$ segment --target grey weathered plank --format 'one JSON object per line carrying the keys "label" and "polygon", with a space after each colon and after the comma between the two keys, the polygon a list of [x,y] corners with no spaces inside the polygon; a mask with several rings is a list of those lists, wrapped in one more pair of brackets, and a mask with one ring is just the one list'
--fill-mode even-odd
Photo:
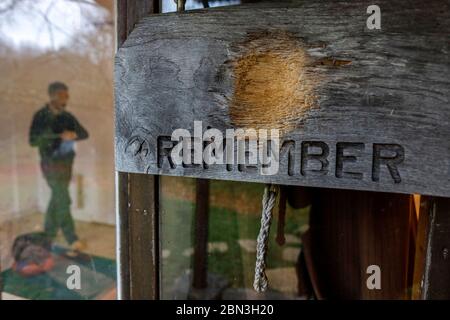
{"label": "grey weathered plank", "polygon": [[[443,196],[450,196],[450,158],[449,53],[450,7],[448,1],[377,1],[381,8],[382,30],[366,29],[366,9],[373,1],[307,1],[239,6],[151,16],[142,19],[119,50],[116,59],[116,169],[120,171],[311,186],[425,194]],[[263,176],[252,167],[216,165],[179,166],[171,168],[167,160],[158,166],[157,137],[170,137],[174,129],[184,128],[192,131],[194,120],[203,121],[204,128],[208,126],[222,130],[241,127],[278,128],[283,129],[283,141],[294,141],[295,151],[291,159],[282,154],[279,174]],[[323,141],[329,148],[327,171],[317,174],[312,171],[320,163],[313,161],[301,162],[301,142]],[[382,157],[398,156],[397,171],[390,172],[382,158],[373,159],[377,149]],[[336,155],[345,148],[344,155],[358,155],[356,162]]]}

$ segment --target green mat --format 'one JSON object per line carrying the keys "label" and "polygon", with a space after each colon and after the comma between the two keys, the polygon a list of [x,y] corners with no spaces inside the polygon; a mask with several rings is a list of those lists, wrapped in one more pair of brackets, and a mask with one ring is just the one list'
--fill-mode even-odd
{"label": "green mat", "polygon": [[[1,273],[3,284],[3,291],[23,298],[37,300],[87,300],[94,299],[100,294],[109,289],[114,288],[116,280],[116,265],[114,260],[102,257],[84,254],[71,258],[66,255],[67,249],[55,245],[52,250],[55,260],[55,265],[53,269],[46,273],[30,277],[24,277],[12,270],[8,269]],[[76,265],[80,267],[80,275],[81,289],[69,290],[66,285],[67,278],[71,275],[66,273],[68,265]]]}

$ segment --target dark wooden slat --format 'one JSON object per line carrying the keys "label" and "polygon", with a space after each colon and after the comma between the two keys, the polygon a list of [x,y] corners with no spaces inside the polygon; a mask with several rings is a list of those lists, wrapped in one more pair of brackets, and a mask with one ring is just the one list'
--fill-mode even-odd
{"label": "dark wooden slat", "polygon": [[434,197],[431,201],[431,205],[429,211],[428,226],[426,246],[426,252],[424,262],[424,268],[422,282],[421,299],[437,299],[446,300],[450,299],[450,199]]}
{"label": "dark wooden slat", "polygon": [[196,179],[196,203],[195,226],[195,231],[194,235],[195,239],[194,248],[193,273],[193,288],[198,289],[203,289],[207,287],[208,249],[208,235],[209,213],[209,181],[204,179]]}
{"label": "dark wooden slat", "polygon": [[154,12],[153,5],[154,1],[131,0],[127,0],[127,28],[128,34],[133,30],[135,26],[140,20],[142,18]]}
{"label": "dark wooden slat", "polygon": [[186,0],[177,0],[177,11],[180,12],[184,12],[185,10],[185,8]]}
{"label": "dark wooden slat", "polygon": [[[406,2],[384,0],[377,2],[382,11],[382,31],[366,29],[367,9],[373,0],[353,1],[294,1],[246,5],[153,16],[142,19],[118,53],[116,61],[116,169],[131,172],[321,187],[450,196],[450,116],[449,99],[450,74],[448,31],[450,24],[449,2],[444,0]],[[203,128],[210,126],[223,132],[230,127],[282,128],[285,147],[294,142],[293,162],[285,155],[281,156],[279,174],[262,176],[259,171],[246,167],[218,165],[170,166],[167,159],[159,166],[158,137],[170,137],[174,129],[183,128],[192,132],[194,120],[203,121]],[[303,162],[302,143],[312,144],[318,141],[329,149],[325,169],[317,174],[318,160]],[[137,150],[132,146],[137,140],[140,146]],[[261,78],[247,79],[258,74]]]}
{"label": "dark wooden slat", "polygon": [[422,299],[422,289],[423,281],[422,283],[425,267],[426,258],[427,250],[427,241],[429,232],[430,220],[430,210],[432,202],[432,197],[426,196],[421,196],[420,202],[419,215],[419,219],[417,231],[416,245],[414,265],[414,273],[413,280],[412,293],[411,298],[414,300],[418,300]]}
{"label": "dark wooden slat", "polygon": [[158,202],[159,192],[158,180],[154,175],[136,174],[129,174],[129,181],[129,245],[130,281],[130,299],[159,299],[159,261],[160,257],[159,222],[159,212],[156,206]]}
{"label": "dark wooden slat", "polygon": [[118,208],[117,234],[118,256],[118,277],[119,299],[159,299],[159,267],[160,261],[159,212],[158,208],[159,194],[158,177],[151,175],[122,173],[118,172],[117,186]]}
{"label": "dark wooden slat", "polygon": [[128,213],[129,201],[128,197],[129,193],[129,174],[122,172],[116,172],[116,197],[117,201],[116,206],[117,213],[116,222],[116,236],[117,260],[118,299],[125,300],[130,299],[130,267],[129,263],[130,259],[129,250],[129,224]]}
{"label": "dark wooden slat", "polygon": [[134,28],[137,22],[142,18],[146,16],[151,13],[155,13],[159,12],[159,0],[116,0],[117,20],[116,28],[117,34],[117,43],[119,48],[127,38],[130,33]]}
{"label": "dark wooden slat", "polygon": [[116,39],[117,47],[120,47],[126,39],[128,35],[127,24],[127,0],[117,0],[116,3]]}
{"label": "dark wooden slat", "polygon": [[[158,209],[159,201],[159,180],[157,176],[147,175],[140,175],[122,172],[117,172],[116,189],[117,209],[117,216],[118,276],[119,299],[159,299],[159,257],[160,253],[159,238],[159,213]],[[159,1],[147,0],[120,0],[116,1],[117,20],[116,25],[117,47],[121,46],[140,19],[150,13],[159,12]]]}

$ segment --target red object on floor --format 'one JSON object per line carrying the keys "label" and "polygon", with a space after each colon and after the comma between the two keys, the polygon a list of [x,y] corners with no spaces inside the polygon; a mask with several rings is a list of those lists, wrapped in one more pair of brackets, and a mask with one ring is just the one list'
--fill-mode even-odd
{"label": "red object on floor", "polygon": [[44,273],[49,271],[54,267],[55,263],[53,256],[49,256],[48,258],[44,260],[42,264],[32,263],[24,265],[21,265],[15,262],[14,263],[12,267],[13,270],[23,276],[26,277],[34,276],[39,274]]}

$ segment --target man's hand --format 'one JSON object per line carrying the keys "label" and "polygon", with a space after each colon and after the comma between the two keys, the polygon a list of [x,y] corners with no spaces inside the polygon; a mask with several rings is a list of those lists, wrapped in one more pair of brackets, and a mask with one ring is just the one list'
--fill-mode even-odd
{"label": "man's hand", "polygon": [[69,141],[76,140],[77,136],[75,132],[73,131],[64,130],[60,135],[60,138],[64,141]]}

